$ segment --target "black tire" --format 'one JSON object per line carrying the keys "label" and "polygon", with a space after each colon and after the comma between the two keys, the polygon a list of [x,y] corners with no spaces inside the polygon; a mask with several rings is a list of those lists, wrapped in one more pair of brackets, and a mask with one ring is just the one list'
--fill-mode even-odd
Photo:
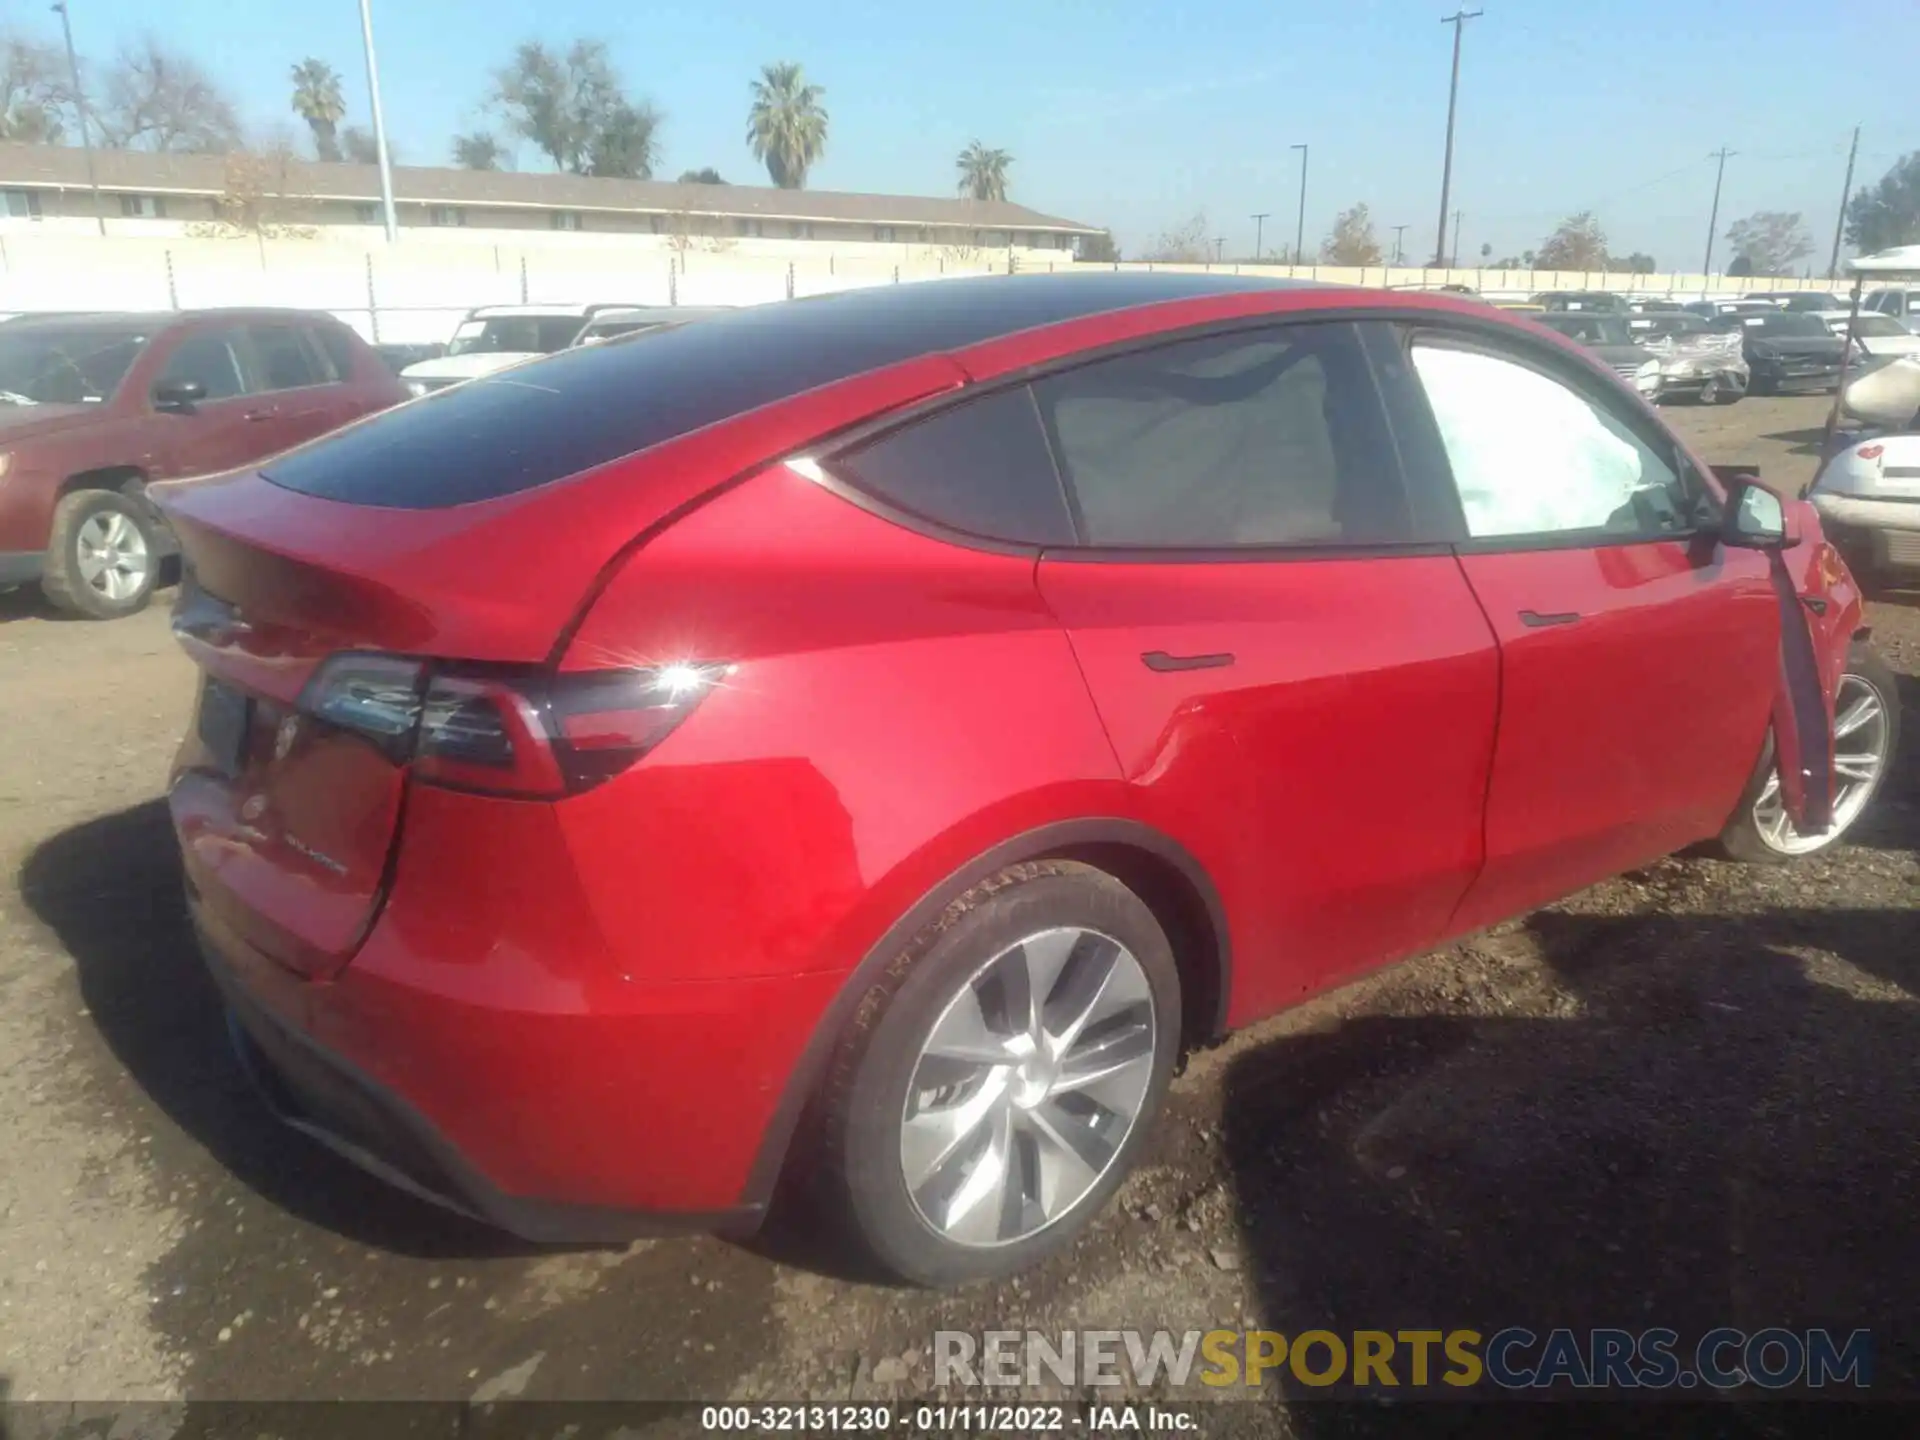
{"label": "black tire", "polygon": [[1775,387],[1772,381],[1764,379],[1755,375],[1750,381],[1747,392],[1756,396],[1770,396],[1776,393]]}
{"label": "black tire", "polygon": [[[1718,838],[1718,848],[1728,858],[1752,864],[1778,865],[1824,853],[1846,836],[1845,829],[1833,834],[1818,849],[1799,855],[1785,853],[1766,842],[1755,818],[1754,809],[1775,769],[1775,748],[1770,730],[1758,762],[1732,816]],[[1882,787],[1899,753],[1901,713],[1898,683],[1891,669],[1866,642],[1856,640],[1850,647],[1845,673],[1862,679],[1876,690],[1888,716],[1887,763],[1876,784]],[[1877,791],[1865,803],[1871,807]]]}
{"label": "black tire", "polygon": [[[107,620],[122,618],[143,610],[150,600],[160,575],[159,546],[152,517],[137,499],[115,490],[81,488],[64,496],[55,508],[41,587],[49,602],[62,611],[90,619]],[[124,596],[112,597],[88,581],[81,567],[81,532],[88,522],[100,516],[120,516],[137,531],[146,559],[145,573],[135,589]]]}
{"label": "black tire", "polygon": [[[1135,1165],[1161,1107],[1181,1046],[1181,992],[1177,966],[1167,938],[1148,907],[1128,888],[1103,871],[1072,861],[1040,861],[1009,867],[967,892],[904,949],[861,1002],[831,1066],[821,1099],[822,1198],[876,1261],[902,1279],[933,1288],[1016,1273],[1065,1248],[1104,1207]],[[925,1038],[948,1005],[988,962],[1022,939],[1048,929],[1069,926],[1097,930],[1130,950],[1146,978],[1155,1011],[1150,1080],[1135,1120],[1099,1179],[1080,1201],[1050,1223],[1019,1240],[989,1247],[959,1244],[934,1229],[919,1213],[902,1170],[900,1124]]]}

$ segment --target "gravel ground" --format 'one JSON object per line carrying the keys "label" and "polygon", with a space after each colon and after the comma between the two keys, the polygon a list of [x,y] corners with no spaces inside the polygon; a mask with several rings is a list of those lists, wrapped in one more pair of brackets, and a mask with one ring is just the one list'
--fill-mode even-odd
{"label": "gravel ground", "polygon": [[[159,785],[190,703],[191,674],[168,637],[163,608],[112,626],[62,623],[19,594],[0,601],[0,944],[0,1388],[17,1400],[401,1398],[823,1398],[924,1392],[933,1329],[1262,1325],[1281,1330],[1475,1326],[1872,1327],[1878,1392],[1920,1390],[1910,1301],[1920,1264],[1911,1200],[1920,1177],[1920,1007],[1920,596],[1874,605],[1871,618],[1915,717],[1889,787],[1852,845],[1805,865],[1773,871],[1677,857],[1338,992],[1194,1058],[1143,1172],[1072,1253],[1024,1280],[941,1297],[863,1282],[795,1220],[747,1248],[708,1239],[645,1242],[614,1251],[539,1251],[445,1218],[368,1180],[265,1119],[234,1070],[185,932]],[[1805,484],[1824,406],[1815,399],[1779,399],[1673,414],[1715,461],[1763,461],[1768,477]],[[1338,1409],[1262,1410],[1267,1428],[1332,1434]]]}

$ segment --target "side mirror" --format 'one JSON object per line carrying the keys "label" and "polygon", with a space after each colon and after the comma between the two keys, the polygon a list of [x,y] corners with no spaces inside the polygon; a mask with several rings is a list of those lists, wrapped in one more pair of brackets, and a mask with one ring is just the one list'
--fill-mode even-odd
{"label": "side mirror", "polygon": [[156,384],[152,393],[152,401],[156,409],[169,412],[190,413],[197,404],[206,398],[206,387],[202,382],[186,380],[167,380]]}
{"label": "side mirror", "polygon": [[1801,539],[1797,519],[1778,495],[1749,474],[1729,480],[1727,504],[1722,523],[1721,542],[1729,548],[1756,550],[1786,550],[1798,545]]}

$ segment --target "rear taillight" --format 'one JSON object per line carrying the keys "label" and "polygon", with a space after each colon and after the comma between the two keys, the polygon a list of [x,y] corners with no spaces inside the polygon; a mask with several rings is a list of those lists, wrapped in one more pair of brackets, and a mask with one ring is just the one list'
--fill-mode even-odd
{"label": "rear taillight", "polygon": [[664,740],[725,677],[728,666],[692,663],[563,674],[507,667],[465,666],[379,655],[345,654],[330,659],[310,680],[299,703],[305,712],[368,739],[424,782],[469,791],[550,799],[590,789],[626,769]]}

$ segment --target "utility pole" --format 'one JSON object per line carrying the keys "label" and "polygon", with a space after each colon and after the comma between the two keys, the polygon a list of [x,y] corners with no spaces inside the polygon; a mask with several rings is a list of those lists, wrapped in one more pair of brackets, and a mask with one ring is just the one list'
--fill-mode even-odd
{"label": "utility pole", "polygon": [[1847,162],[1833,244],[1827,276],[1829,283],[1836,278],[1847,207],[1851,192],[1851,185],[1861,128],[1857,125],[1853,131]]}
{"label": "utility pole", "polygon": [[1397,266],[1401,261],[1403,253],[1403,245],[1402,238],[1404,231],[1410,226],[1404,224],[1391,227],[1394,233],[1394,245],[1392,259],[1390,263]]}
{"label": "utility pole", "polygon": [[1717,225],[1717,217],[1726,160],[1737,153],[1723,146],[1721,150],[1710,154],[1709,158],[1716,158],[1718,163],[1702,274],[1711,277],[1711,262]]}
{"label": "utility pole", "polygon": [[94,152],[91,141],[88,109],[86,105],[66,1],[59,0],[50,7],[61,16],[66,51],[79,122],[89,184],[98,231],[102,236],[106,235],[101,195],[96,176]]}
{"label": "utility pole", "polygon": [[1436,243],[1435,265],[1444,268],[1449,203],[1462,38],[1464,23],[1483,14],[1481,10],[1467,11],[1461,10],[1441,22],[1454,26],[1452,68],[1446,129],[1445,154]]}
{"label": "utility pole", "polygon": [[1264,220],[1269,217],[1270,212],[1261,212],[1250,217],[1256,222],[1256,242],[1254,254],[1254,258],[1257,263],[1261,257]]}
{"label": "utility pole", "polygon": [[1223,257],[1225,237],[1216,237],[1214,242],[1216,247],[1216,263],[1220,261]]}
{"label": "utility pole", "polygon": [[1449,269],[1457,267],[1459,255],[1462,214],[1458,209],[1453,214],[1453,244],[1451,253],[1449,257]]}
{"label": "utility pole", "polygon": [[1304,211],[1306,202],[1309,149],[1308,144],[1296,144],[1291,147],[1302,154],[1300,192],[1297,215],[1296,244],[1293,259],[1295,266],[1304,262]]}
{"label": "utility pole", "polygon": [[390,245],[397,241],[397,220],[393,189],[389,151],[386,139],[369,0],[360,0],[360,6],[374,136],[378,157],[386,237]]}

